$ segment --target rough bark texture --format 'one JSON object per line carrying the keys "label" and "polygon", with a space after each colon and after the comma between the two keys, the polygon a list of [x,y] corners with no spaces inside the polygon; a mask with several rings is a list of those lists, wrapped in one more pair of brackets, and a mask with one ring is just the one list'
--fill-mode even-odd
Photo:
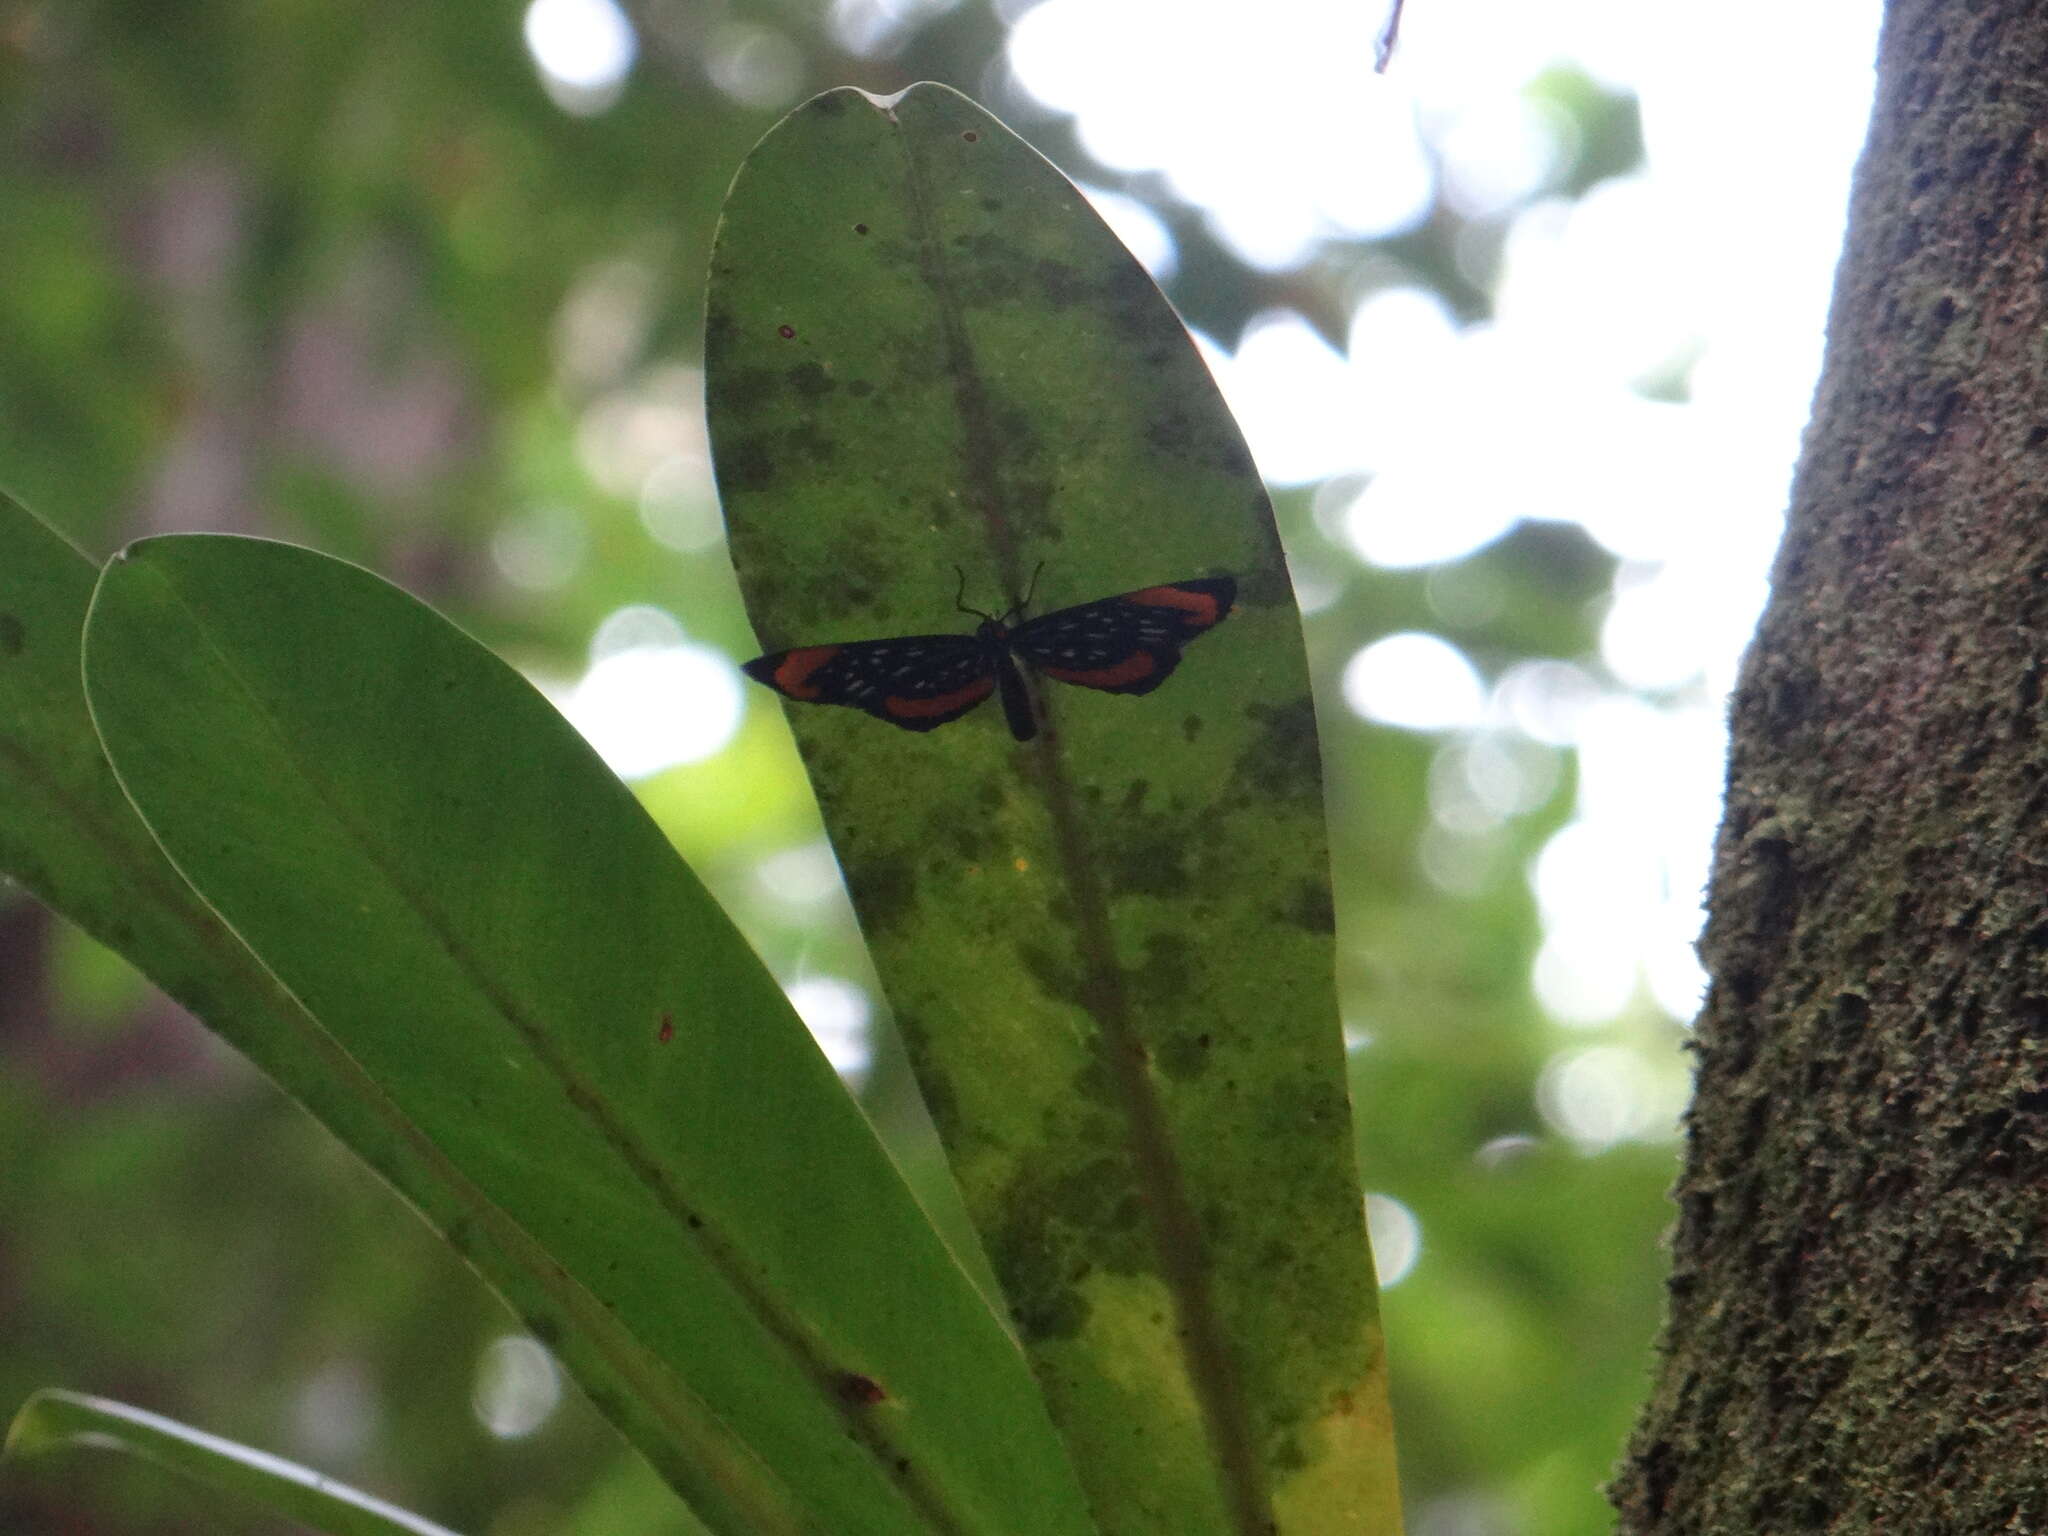
{"label": "rough bark texture", "polygon": [[2048,597],[2048,9],[2022,1],[1897,0],[1886,17],[1873,130],[1857,175],[1824,368],[1770,604],[1735,697],[1729,790],[1702,951],[1713,983],[1697,1032],[1698,1080],[1673,1245],[1669,1319],[1656,1383],[1614,1490],[1624,1532],[1969,1532],[2048,1531],[2048,742],[2040,729]]}

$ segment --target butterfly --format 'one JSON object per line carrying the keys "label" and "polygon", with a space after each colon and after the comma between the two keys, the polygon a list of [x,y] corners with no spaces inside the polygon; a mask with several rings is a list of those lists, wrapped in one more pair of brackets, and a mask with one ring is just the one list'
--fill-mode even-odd
{"label": "butterfly", "polygon": [[852,706],[910,731],[928,731],[958,719],[999,690],[1010,731],[1019,743],[1037,735],[1036,717],[1016,657],[1053,680],[1112,693],[1145,694],[1160,686],[1179,664],[1182,648],[1229,616],[1237,586],[1229,574],[1149,587],[1061,609],[1012,624],[1029,599],[1000,617],[964,606],[965,574],[955,608],[982,620],[974,634],[923,635],[807,646],[767,654],[743,664],[746,674],[793,700]]}

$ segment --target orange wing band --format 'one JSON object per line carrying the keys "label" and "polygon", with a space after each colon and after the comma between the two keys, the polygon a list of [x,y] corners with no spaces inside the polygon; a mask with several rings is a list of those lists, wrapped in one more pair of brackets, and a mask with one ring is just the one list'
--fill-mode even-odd
{"label": "orange wing band", "polygon": [[821,696],[821,690],[810,684],[810,679],[839,652],[840,646],[828,645],[795,649],[787,652],[775,667],[772,678],[773,685],[790,697],[805,701],[817,701]]}
{"label": "orange wing band", "polygon": [[1160,586],[1125,594],[1120,601],[1141,606],[1181,609],[1198,628],[1211,627],[1225,616],[1213,595],[1176,586]]}
{"label": "orange wing band", "polygon": [[1039,669],[1047,676],[1056,680],[1084,687],[1111,688],[1138,681],[1152,675],[1157,669],[1157,661],[1149,652],[1139,651],[1112,666],[1089,670],[1079,670],[1046,667]]}
{"label": "orange wing band", "polygon": [[956,712],[984,699],[994,690],[995,680],[990,676],[981,678],[952,693],[923,698],[892,696],[883,699],[884,706],[890,715],[901,718],[923,718]]}

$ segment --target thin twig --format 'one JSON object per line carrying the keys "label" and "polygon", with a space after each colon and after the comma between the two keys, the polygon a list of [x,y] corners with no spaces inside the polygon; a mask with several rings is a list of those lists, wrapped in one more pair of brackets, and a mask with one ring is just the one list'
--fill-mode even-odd
{"label": "thin twig", "polygon": [[1375,72],[1384,74],[1387,70],[1398,41],[1399,31],[1405,0],[1393,0],[1390,12],[1378,39],[1375,52]]}

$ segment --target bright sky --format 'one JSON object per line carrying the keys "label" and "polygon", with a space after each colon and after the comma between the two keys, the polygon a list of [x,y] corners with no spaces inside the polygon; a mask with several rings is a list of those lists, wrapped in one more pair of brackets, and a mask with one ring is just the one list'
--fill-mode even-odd
{"label": "bright sky", "polygon": [[[1233,353],[1205,349],[1268,479],[1277,486],[1315,485],[1320,524],[1361,562],[1397,569],[1459,558],[1526,518],[1577,522],[1623,561],[1596,658],[1526,663],[1490,685],[1444,636],[1400,633],[1363,648],[1342,670],[1342,699],[1361,717],[1440,738],[1422,867],[1449,891],[1470,880],[1509,816],[1541,800],[1565,746],[1580,755],[1578,812],[1528,869],[1546,930],[1532,981],[1563,1035],[1537,1096],[1551,1126],[1587,1149],[1669,1133],[1686,1077],[1667,1040],[1628,1024],[1646,995],[1675,1019],[1691,1017],[1702,980],[1691,951],[1721,791],[1725,697],[1760,606],[1815,374],[1850,171],[1868,113],[1879,0],[1820,0],[1772,11],[1764,27],[1701,0],[1646,6],[1638,0],[1411,0],[1391,72],[1371,72],[1378,8],[1345,0],[1004,0],[1014,75],[1040,101],[1073,115],[1091,153],[1120,170],[1158,172],[1247,262],[1296,266],[1325,238],[1396,235],[1421,217],[1437,184],[1464,211],[1507,218],[1490,323],[1462,328],[1421,288],[1380,289],[1358,303],[1340,351],[1286,311],[1260,317]],[[567,708],[622,773],[639,774],[723,748],[739,720],[728,666],[640,614],[598,647]],[[584,438],[591,473],[638,493],[651,532],[679,549],[711,537],[701,429],[673,368],[646,392],[598,401]],[[1648,164],[1573,204],[1545,195],[1572,129],[1528,100],[1529,82],[1562,63],[1640,98]],[[633,33],[611,0],[531,0],[525,33],[551,94],[570,111],[603,110],[634,65]],[[798,91],[786,41],[755,27],[723,39],[713,83],[758,105]],[[833,23],[850,49],[879,48],[929,2],[834,0]],[[1175,265],[1170,234],[1140,202],[1098,193],[1102,213],[1162,280]],[[864,1009],[832,978],[808,978],[807,1005],[839,1038]],[[553,570],[544,517],[500,551],[509,573]],[[1642,382],[1677,375],[1688,385],[1683,405],[1644,398]],[[665,743],[636,739],[681,714],[695,724]]]}
{"label": "bright sky", "polygon": [[[1725,697],[1760,606],[1814,378],[1851,167],[1868,113],[1877,0],[1828,0],[1774,15],[1767,39],[1706,4],[1643,6],[1636,0],[1421,0],[1409,8],[1391,72],[1369,71],[1380,12],[1351,0],[1266,0],[1256,8],[1175,0],[1044,0],[1016,21],[1011,66],[1034,96],[1073,115],[1089,151],[1120,170],[1159,172],[1247,262],[1297,266],[1325,236],[1397,236],[1424,217],[1436,184],[1463,212],[1510,217],[1488,324],[1460,328],[1429,292],[1382,288],[1357,305],[1341,352],[1290,312],[1263,316],[1231,356],[1209,346],[1210,360],[1270,482],[1319,485],[1318,520],[1365,563],[1398,568],[1458,559],[1525,518],[1575,521],[1623,561],[1595,668],[1520,668],[1489,691],[1470,662],[1441,635],[1397,633],[1359,650],[1342,671],[1342,697],[1362,717],[1442,737],[1424,869],[1452,890],[1478,863],[1471,850],[1548,787],[1537,742],[1578,748],[1579,812],[1529,870],[1547,932],[1532,981],[1561,1027],[1596,1030],[1623,1015],[1643,988],[1674,1018],[1690,1018],[1703,980],[1692,954],[1722,784]],[[1684,1073],[1650,1041],[1624,1036],[1563,1048],[1539,1085],[1539,1106],[1555,1127],[1588,1148],[1669,1131]],[[1640,99],[1648,164],[1573,204],[1546,195],[1571,129],[1530,102],[1525,88],[1562,63]],[[1139,208],[1104,210],[1154,270],[1170,271],[1170,242]],[[1676,372],[1689,383],[1684,405],[1645,399],[1640,384]]]}

